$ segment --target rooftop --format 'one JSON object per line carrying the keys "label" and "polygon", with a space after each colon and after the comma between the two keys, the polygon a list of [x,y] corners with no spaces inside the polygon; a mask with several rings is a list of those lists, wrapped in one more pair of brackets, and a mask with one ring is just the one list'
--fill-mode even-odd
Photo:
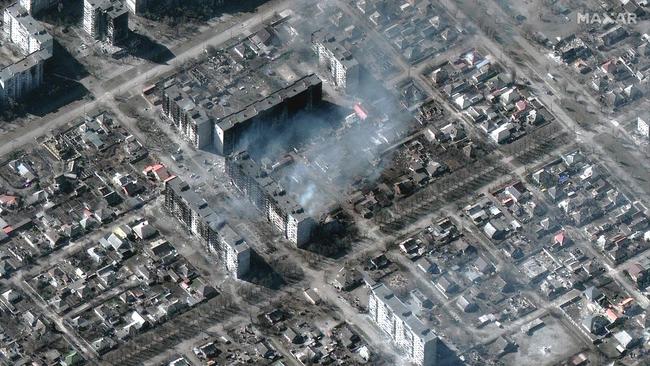
{"label": "rooftop", "polygon": [[351,52],[338,42],[334,36],[322,30],[318,30],[312,34],[312,42],[316,42],[321,44],[334,55],[336,59],[348,68],[358,65],[358,61],[354,58],[352,56]]}
{"label": "rooftop", "polygon": [[173,98],[177,104],[188,110],[197,111],[193,123],[202,123],[196,118],[218,122],[221,128],[227,129],[248,118],[279,103],[284,99],[304,90],[305,84],[321,82],[313,75],[305,76],[304,72],[295,67],[294,58],[278,58],[255,56],[242,56],[236,51],[242,48],[247,49],[249,42],[245,40],[218,52],[209,55],[206,60],[183,69],[172,76],[158,83],[157,87]]}
{"label": "rooftop", "polygon": [[8,41],[4,40],[4,41],[0,43],[0,68],[4,68],[8,66],[18,62],[24,59],[25,57],[15,45]]}
{"label": "rooftop", "polygon": [[108,14],[108,17],[115,18],[124,14],[128,13],[128,10],[122,1],[118,0],[91,0],[89,2],[92,7],[97,8]]}
{"label": "rooftop", "polygon": [[241,152],[237,154],[234,154],[229,158],[234,160],[242,173],[255,179],[262,188],[269,196],[273,198],[282,211],[290,215],[299,222],[305,219],[309,218],[309,216],[300,205],[291,197],[287,194],[284,188],[264,171],[262,167],[252,160],[246,152]]}
{"label": "rooftop", "polygon": [[187,203],[189,207],[209,225],[213,230],[218,231],[219,226],[223,221],[217,213],[210,207],[208,203],[195,192],[191,190],[189,185],[181,179],[176,176],[165,183],[170,186],[169,187]]}
{"label": "rooftop", "polygon": [[0,80],[6,80],[11,78],[17,73],[19,73],[29,69],[40,62],[47,60],[51,56],[47,50],[43,49],[31,54],[21,59],[17,62],[9,65],[3,68],[0,72]]}

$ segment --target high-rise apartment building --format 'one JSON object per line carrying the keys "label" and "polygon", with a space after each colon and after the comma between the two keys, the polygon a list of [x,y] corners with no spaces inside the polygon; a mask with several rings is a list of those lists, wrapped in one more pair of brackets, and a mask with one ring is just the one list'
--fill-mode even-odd
{"label": "high-rise apartment building", "polygon": [[282,233],[285,238],[297,246],[301,246],[310,240],[317,225],[314,219],[293,199],[287,194],[285,190],[256,163],[250,157],[245,151],[226,157],[226,172],[234,186],[246,196],[265,216],[272,226]]}
{"label": "high-rise apartment building", "polygon": [[[5,9],[3,16],[3,29],[6,39],[11,43],[7,47],[16,49],[16,58],[0,65],[0,103],[3,107],[11,100],[18,101],[43,84],[43,71],[44,63],[53,55],[53,39],[46,31],[44,27],[31,16],[28,11],[17,2]],[[7,53],[13,55],[12,51]]]}
{"label": "high-rise apartment building", "polygon": [[313,49],[318,57],[320,66],[329,72],[336,86],[346,90],[353,90],[358,86],[360,67],[358,62],[347,49],[340,44],[333,35],[321,31],[317,31],[312,34],[311,40]]}
{"label": "high-rise apartment building", "polygon": [[380,283],[374,285],[370,290],[368,310],[371,318],[391,339],[404,353],[409,361],[419,366],[433,366],[437,364],[438,354],[438,347],[441,342],[435,333],[423,324],[401,300],[387,287]]}
{"label": "high-rise apartment building", "polygon": [[227,270],[236,278],[241,278],[250,270],[251,250],[245,239],[238,234],[230,225],[226,223],[219,230],[220,253],[224,261]]}
{"label": "high-rise apartment building", "polygon": [[162,107],[164,115],[169,118],[174,126],[186,139],[190,141],[195,148],[203,148],[212,144],[212,137],[213,121],[207,116],[205,111],[202,107],[197,105],[184,89],[174,84],[164,90],[162,98]]}
{"label": "high-rise apartment building", "polygon": [[52,7],[62,0],[20,0],[19,3],[21,7],[22,7],[31,15],[39,13],[44,10],[48,9]]}
{"label": "high-rise apartment building", "polygon": [[83,17],[83,28],[86,33],[95,39],[106,41],[114,45],[124,42],[128,37],[129,32],[128,25],[128,10],[120,0],[84,0]]}
{"label": "high-rise apartment building", "polygon": [[210,207],[208,203],[192,190],[188,184],[178,177],[173,177],[165,182],[165,208],[182,223],[189,232],[202,240],[207,249],[219,255],[223,259],[226,269],[236,278],[240,278],[250,270],[251,249],[244,239],[240,236]]}
{"label": "high-rise apartment building", "polygon": [[300,111],[308,111],[322,99],[322,81],[313,73],[298,80],[292,84],[273,93],[268,96],[249,105],[238,111],[220,119],[215,123],[214,146],[219,153],[226,155],[246,146],[240,146],[242,141],[254,141],[265,137],[265,131],[281,130],[290,127],[285,124]]}

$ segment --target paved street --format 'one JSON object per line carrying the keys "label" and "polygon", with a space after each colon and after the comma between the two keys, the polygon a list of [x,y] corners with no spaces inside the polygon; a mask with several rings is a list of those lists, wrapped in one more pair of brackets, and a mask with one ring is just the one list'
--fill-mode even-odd
{"label": "paved street", "polygon": [[149,65],[131,68],[127,64],[117,78],[105,81],[95,81],[88,79],[82,83],[96,98],[92,101],[80,100],[65,107],[59,112],[32,121],[24,127],[15,130],[1,137],[0,144],[0,156],[4,155],[48,132],[64,125],[88,112],[92,111],[122,92],[129,91],[135,91],[139,92],[146,83],[158,76],[174,70],[178,65],[198,56],[209,46],[217,46],[225,42],[229,39],[244,34],[274,14],[287,8],[290,0],[271,2],[271,6],[259,13],[243,15],[246,19],[233,25],[225,31],[214,32],[210,30],[182,45],[177,49],[171,50],[175,57],[164,64],[159,64],[152,67]]}

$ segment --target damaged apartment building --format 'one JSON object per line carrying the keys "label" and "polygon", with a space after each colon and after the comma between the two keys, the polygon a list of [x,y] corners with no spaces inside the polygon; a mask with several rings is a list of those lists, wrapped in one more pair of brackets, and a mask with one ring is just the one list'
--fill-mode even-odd
{"label": "damaged apartment building", "polygon": [[122,2],[118,0],[84,0],[83,13],[83,28],[86,33],[94,39],[105,41],[113,45],[117,45],[124,42],[128,37],[129,33],[128,22],[128,10]]}
{"label": "damaged apartment building", "polygon": [[45,62],[53,56],[53,38],[48,34],[43,26],[30,15],[28,10],[19,3],[15,3],[5,9],[3,17],[3,31],[8,42],[3,53],[11,57],[3,57],[2,68],[0,72],[0,104],[5,105],[11,100],[16,101],[21,99],[42,85],[43,79],[43,70]]}
{"label": "damaged apartment building", "polygon": [[236,278],[241,278],[250,270],[251,249],[247,242],[227,223],[217,214],[209,204],[190,188],[188,184],[178,177],[173,176],[165,182],[165,207],[171,214],[184,224],[186,229],[195,236],[203,240],[208,250],[220,256],[224,262],[227,271]]}
{"label": "damaged apartment building", "polygon": [[273,130],[290,128],[284,124],[301,111],[308,111],[322,99],[322,82],[315,74],[310,74],[299,79],[291,84],[240,108],[234,112],[224,115],[216,110],[215,105],[217,96],[203,93],[196,84],[191,82],[182,84],[172,81],[171,85],[165,84],[162,91],[162,106],[164,115],[171,120],[178,131],[197,148],[205,148],[213,145],[217,152],[223,155],[227,155],[238,149],[244,140],[251,142],[264,137],[264,133]]}
{"label": "damaged apartment building", "polygon": [[405,358],[413,364],[420,366],[428,366],[448,364],[455,364],[455,356],[433,330],[423,324],[403,302],[383,283],[377,283],[371,285],[368,301],[368,312],[372,321],[381,328],[404,353]]}
{"label": "damaged apartment building", "polygon": [[297,246],[301,246],[310,240],[317,224],[294,199],[290,197],[284,189],[255,162],[251,158],[247,152],[241,152],[230,156],[226,160],[226,172],[235,187],[243,193],[265,216],[270,223],[283,234],[285,238]]}
{"label": "damaged apartment building", "polygon": [[318,57],[319,65],[329,72],[336,86],[346,91],[353,90],[359,85],[359,79],[360,67],[358,62],[347,49],[337,42],[335,36],[320,30],[315,32],[311,36],[312,48]]}

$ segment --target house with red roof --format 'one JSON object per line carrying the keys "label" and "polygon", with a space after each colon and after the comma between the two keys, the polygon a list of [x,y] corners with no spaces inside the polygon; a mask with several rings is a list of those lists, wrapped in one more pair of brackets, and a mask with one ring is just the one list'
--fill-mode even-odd
{"label": "house with red roof", "polygon": [[4,194],[6,195],[0,195],[0,206],[8,208],[14,208],[18,206],[19,198],[16,196],[8,195]]}

